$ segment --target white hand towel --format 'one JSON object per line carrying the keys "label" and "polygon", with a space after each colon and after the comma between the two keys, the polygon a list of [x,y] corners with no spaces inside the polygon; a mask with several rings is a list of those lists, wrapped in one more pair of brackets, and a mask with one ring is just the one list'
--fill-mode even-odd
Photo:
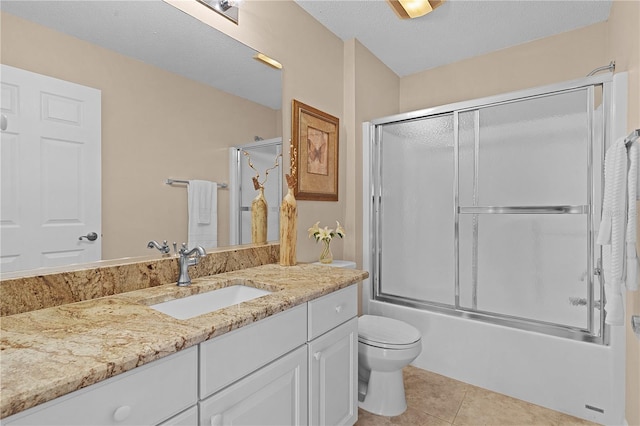
{"label": "white hand towel", "polygon": [[188,246],[190,249],[200,245],[205,248],[210,248],[217,247],[217,183],[208,181],[198,180],[190,180],[188,187]]}
{"label": "white hand towel", "polygon": [[217,194],[217,188],[215,184],[209,181],[199,180],[191,180],[189,182],[188,189],[189,203],[195,214],[195,219],[198,224],[210,224],[211,220],[212,204],[212,200]]}
{"label": "white hand towel", "polygon": [[603,246],[603,266],[605,278],[605,299],[606,323],[613,325],[623,325],[624,317],[621,290],[623,284],[625,237],[626,190],[627,160],[627,153],[624,140],[618,140],[607,150],[605,158],[605,189],[602,218],[598,235],[597,243]]}

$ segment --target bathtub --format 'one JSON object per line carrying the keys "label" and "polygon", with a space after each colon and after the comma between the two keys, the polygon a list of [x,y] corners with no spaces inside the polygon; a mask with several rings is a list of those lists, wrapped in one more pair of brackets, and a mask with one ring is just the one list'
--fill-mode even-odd
{"label": "bathtub", "polygon": [[451,378],[597,423],[615,425],[624,424],[625,353],[625,339],[623,327],[608,327],[609,345],[577,341],[514,328],[381,302],[368,300],[368,283],[363,284],[363,310],[367,313],[403,320],[419,329],[423,337],[423,351],[411,365]]}

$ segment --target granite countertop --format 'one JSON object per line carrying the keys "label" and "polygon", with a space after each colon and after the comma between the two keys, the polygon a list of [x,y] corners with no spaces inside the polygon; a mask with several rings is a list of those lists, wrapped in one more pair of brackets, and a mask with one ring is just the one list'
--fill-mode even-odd
{"label": "granite countertop", "polygon": [[[369,276],[363,271],[305,264],[288,267],[270,264],[252,268],[194,279],[190,287],[177,287],[175,283],[111,296],[3,317],[0,326],[0,418],[6,417],[189,347],[361,281]],[[272,294],[186,320],[179,320],[149,308],[152,304],[233,285],[239,283],[272,291]]]}

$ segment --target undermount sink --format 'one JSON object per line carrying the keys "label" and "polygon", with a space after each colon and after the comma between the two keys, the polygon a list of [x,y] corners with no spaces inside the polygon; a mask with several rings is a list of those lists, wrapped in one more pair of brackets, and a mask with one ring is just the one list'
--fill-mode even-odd
{"label": "undermount sink", "polygon": [[188,319],[247,301],[270,294],[270,291],[238,284],[204,293],[189,296],[149,306],[152,308],[178,319]]}

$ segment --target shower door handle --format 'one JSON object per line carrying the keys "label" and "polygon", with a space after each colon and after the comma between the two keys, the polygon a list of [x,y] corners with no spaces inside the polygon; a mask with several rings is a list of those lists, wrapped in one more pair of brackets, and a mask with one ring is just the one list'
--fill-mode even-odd
{"label": "shower door handle", "polygon": [[598,279],[601,286],[604,286],[604,273],[602,267],[602,258],[597,259],[597,265],[594,269],[593,274],[598,276]]}

